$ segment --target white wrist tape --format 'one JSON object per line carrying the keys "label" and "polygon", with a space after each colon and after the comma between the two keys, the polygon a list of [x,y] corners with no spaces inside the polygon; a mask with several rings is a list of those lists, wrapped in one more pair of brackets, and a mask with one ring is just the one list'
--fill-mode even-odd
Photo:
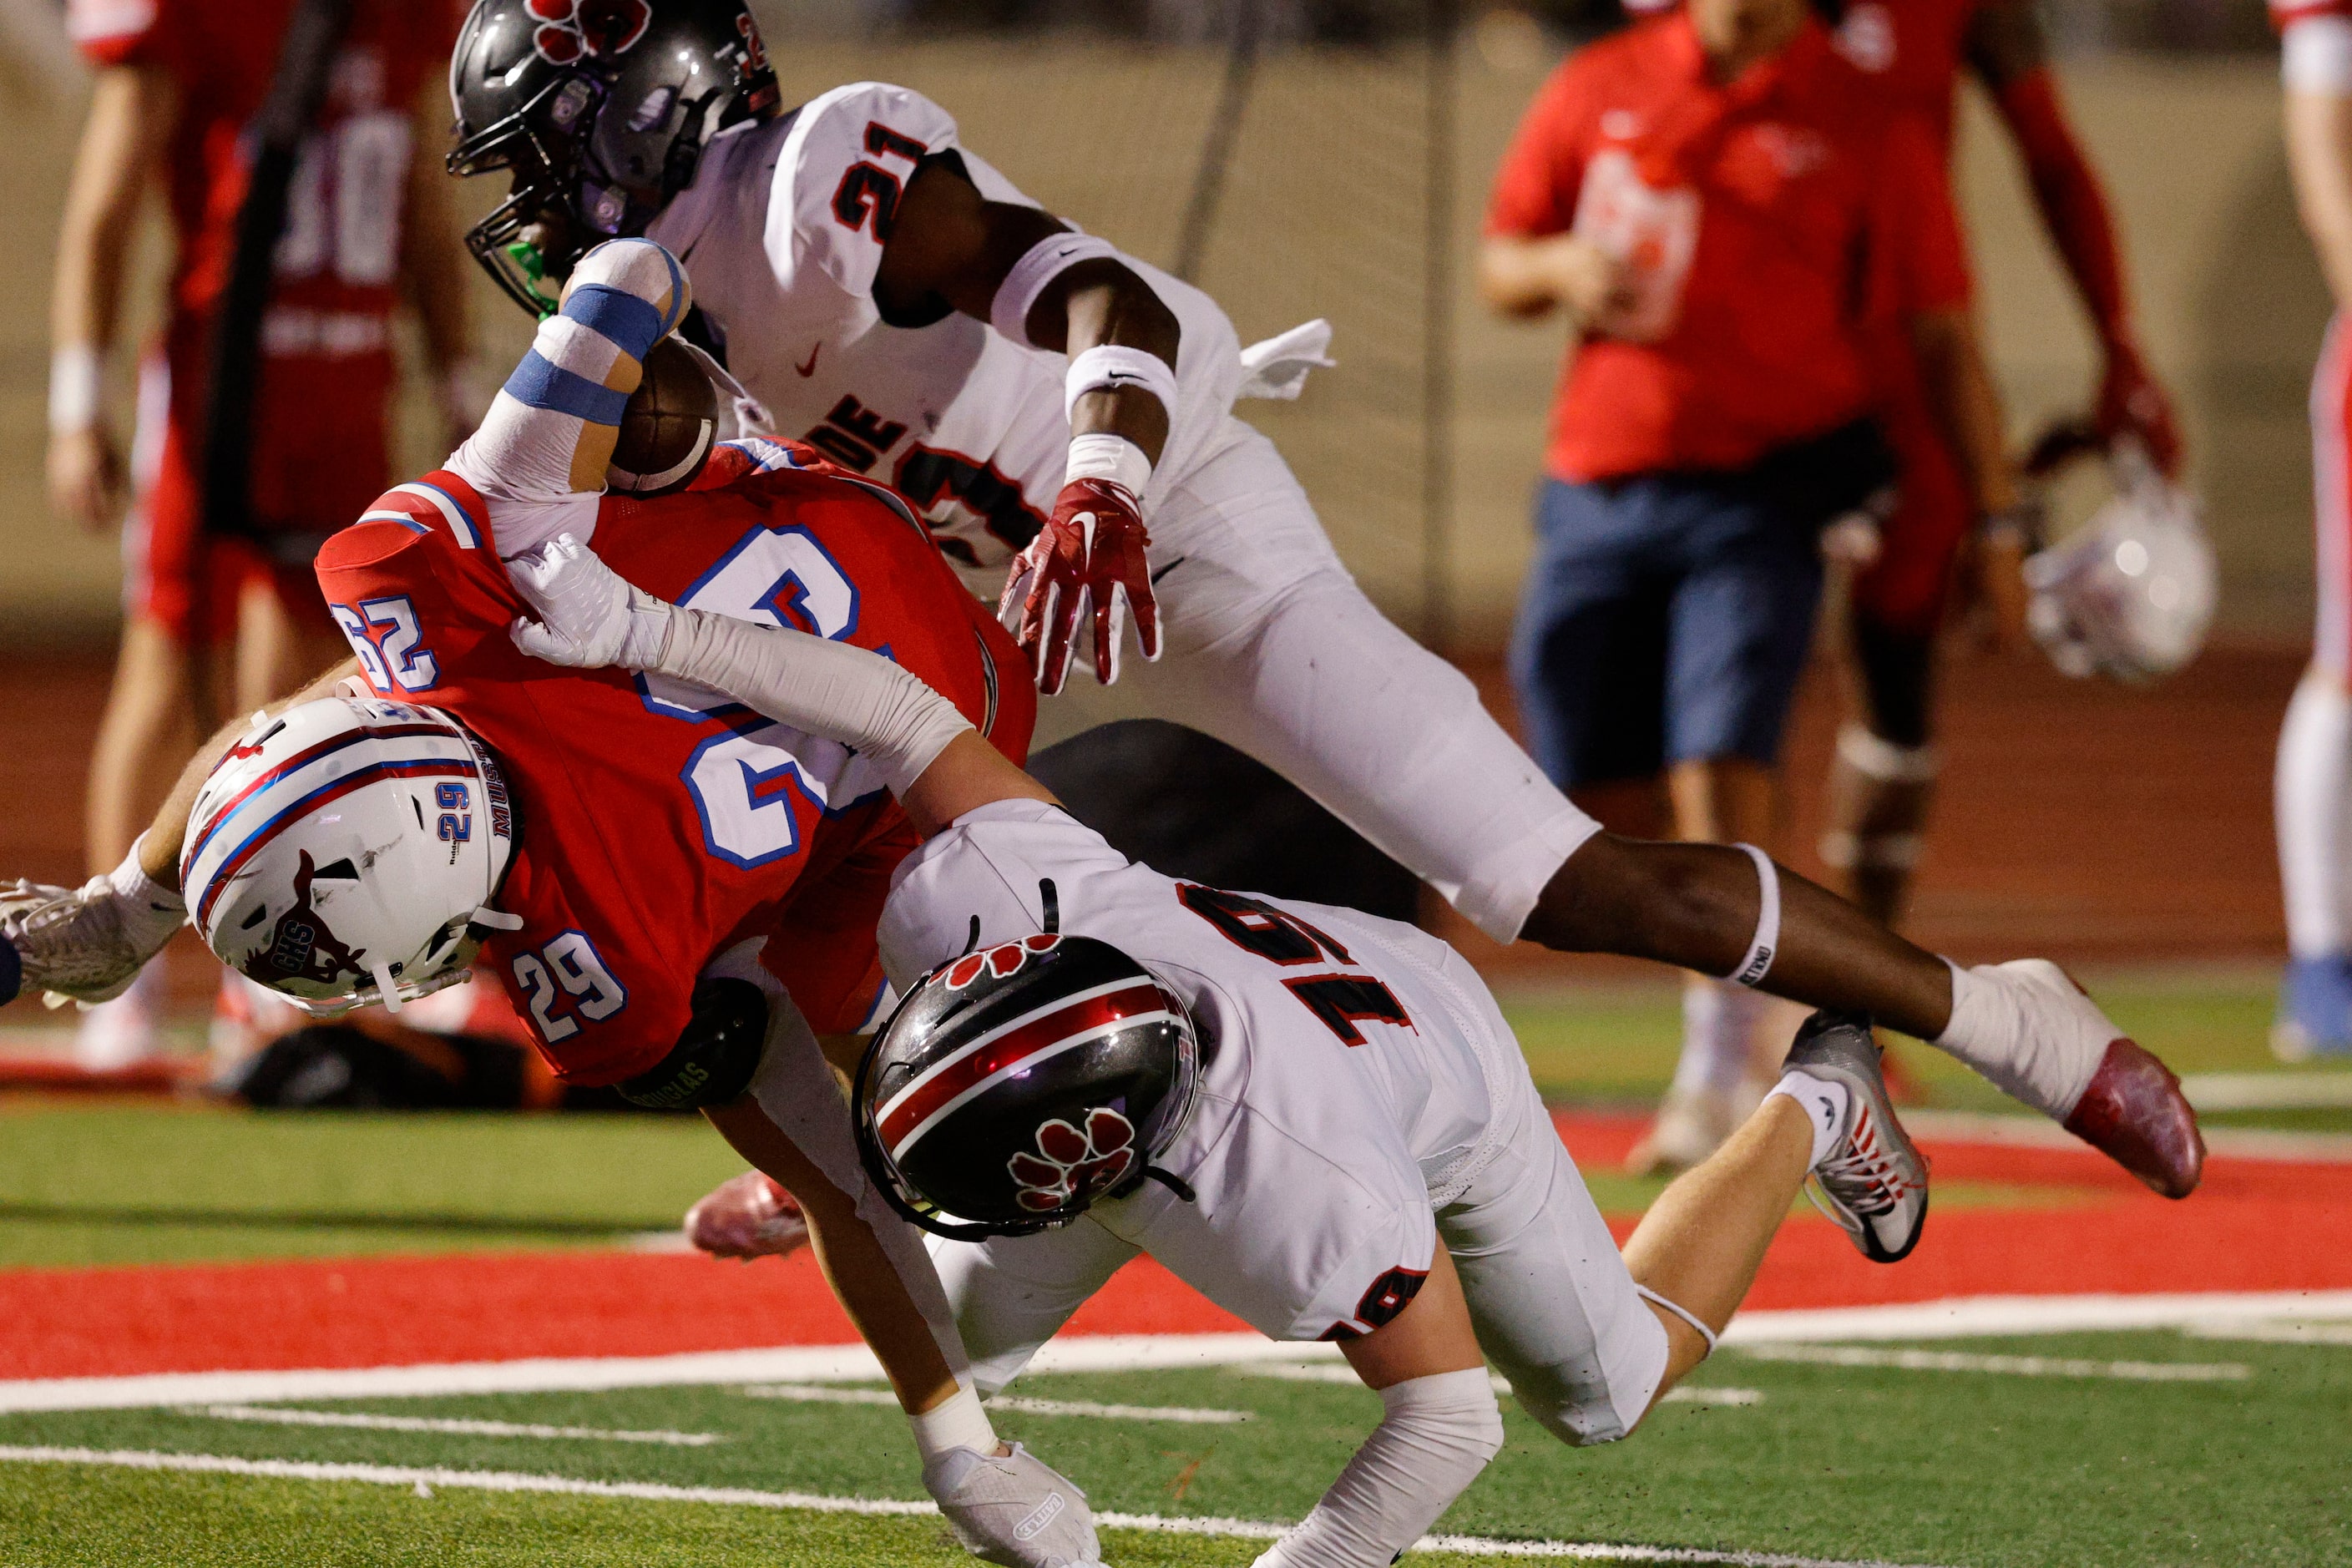
{"label": "white wrist tape", "polygon": [[1141,448],[1124,437],[1108,432],[1091,432],[1073,437],[1069,445],[1066,483],[1085,479],[1102,479],[1121,485],[1132,495],[1140,497],[1150,477],[1153,464]]}
{"label": "white wrist tape", "polygon": [[1685,1308],[1657,1292],[1637,1282],[1635,1288],[1637,1295],[1643,1300],[1671,1314],[1685,1322],[1701,1336],[1707,1354],[1711,1355],[1717,1347],[1717,1338],[1716,1331]]}
{"label": "white wrist tape", "polygon": [[1001,334],[1024,346],[1034,346],[1027,331],[1027,318],[1046,287],[1067,268],[1090,259],[1118,257],[1120,253],[1109,241],[1089,235],[1074,231],[1053,235],[1036,244],[1014,264],[992,299],[990,323]]}
{"label": "white wrist tape", "polygon": [[121,863],[108,878],[125,926],[139,952],[149,956],[161,950],[187,921],[187,912],[182,894],[148,877],[141,863],[145,834],[142,834]]}
{"label": "white wrist tape", "polygon": [[97,426],[102,400],[104,356],[97,347],[87,342],[64,344],[53,350],[48,393],[48,428],[52,435],[76,434]]}
{"label": "white wrist tape", "polygon": [[969,1385],[960,1385],[954,1394],[929,1412],[908,1414],[907,1417],[926,1467],[939,1457],[955,1448],[970,1448],[985,1455],[994,1453],[999,1440],[976,1393]]}
{"label": "white wrist tape", "polygon": [[1478,1475],[1501,1446],[1505,1433],[1488,1373],[1481,1367],[1407,1380],[1381,1391],[1386,1415],[1304,1521],[1256,1561],[1256,1568],[1385,1568],[1423,1535]]}
{"label": "white wrist tape", "polygon": [[775,721],[845,744],[872,763],[894,795],[902,795],[955,737],[974,728],[954,706],[914,675],[877,653],[796,631],[686,608],[672,608],[667,639],[652,669],[721,691]]}
{"label": "white wrist tape", "polygon": [[1780,941],[1780,889],[1778,869],[1769,855],[1756,846],[1742,843],[1734,847],[1747,853],[1756,864],[1759,880],[1759,912],[1751,942],[1739,964],[1725,978],[1751,988],[1760,984],[1771,968]]}
{"label": "white wrist tape", "polygon": [[2282,81],[2290,90],[2343,97],[2352,96],[2352,18],[2332,15],[2299,17],[2286,25],[2282,40]]}
{"label": "white wrist tape", "polygon": [[1172,366],[1154,353],[1124,345],[1108,344],[1088,348],[1071,361],[1066,379],[1066,416],[1086,393],[1136,388],[1157,396],[1172,417],[1177,404],[1177,378]]}

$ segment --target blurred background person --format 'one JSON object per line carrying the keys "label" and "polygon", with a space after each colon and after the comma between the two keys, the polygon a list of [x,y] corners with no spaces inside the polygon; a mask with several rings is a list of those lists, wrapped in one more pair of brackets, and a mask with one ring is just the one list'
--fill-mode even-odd
{"label": "blurred background person", "polygon": [[2275,773],[2275,816],[2290,953],[2272,1044],[2289,1060],[2352,1052],[2352,503],[2347,496],[2347,464],[2352,464],[2352,415],[2347,415],[2347,384],[2352,384],[2352,347],[2345,340],[2345,310],[2352,302],[2352,6],[2340,0],[2273,0],[2273,16],[2282,31],[2286,147],[2300,213],[2336,307],[2311,386],[2318,611],[2312,660],[2294,696],[2280,736]]}
{"label": "blurred background person", "polygon": [[[87,848],[93,875],[114,868],[195,744],[231,708],[260,706],[341,656],[343,644],[310,575],[316,548],[389,484],[396,306],[412,301],[454,442],[466,429],[467,268],[440,157],[450,121],[443,76],[457,18],[446,0],[71,0],[67,29],[98,71],[58,237],[53,292],[47,492],[58,515],[93,531],[122,521],[124,623],[114,682],[97,742],[87,803]],[[127,466],[101,395],[142,200],[162,185],[175,247],[162,331],[141,356],[134,435]],[[120,1067],[154,1049],[162,969],[83,1018],[76,1056],[86,1068]],[[226,388],[240,474],[219,475],[235,492],[207,504],[205,446],[217,359],[239,369]],[[224,322],[249,196],[283,212],[277,225],[246,223],[253,309]],[[267,121],[299,138],[278,188],[247,187]]]}
{"label": "blurred background person", "polygon": [[[1953,437],[1992,484],[2005,483],[1997,409],[1968,311],[1969,288],[1937,146],[1838,53],[1802,0],[1695,0],[1681,12],[1650,20],[1570,57],[1537,97],[1496,177],[1478,277],[1487,304],[1512,316],[1570,310],[1577,336],[1556,395],[1537,512],[1538,552],[1524,590],[1510,664],[1532,754],[1585,807],[1622,832],[1652,828],[1658,775],[1664,773],[1676,837],[1771,846],[1778,810],[1775,768],[1784,720],[1809,649],[1822,579],[1821,531],[1885,486],[1894,465],[1874,422],[1873,332],[1888,322],[1911,335]],[[1739,984],[1693,975],[1685,986],[1682,1059],[1655,1127],[1633,1157],[1637,1169],[1696,1163],[1739,1121],[1761,1088],[1748,1081],[1760,1001]]]}
{"label": "blurred background person", "polygon": [[[1845,873],[1847,896],[1888,925],[1901,921],[1922,844],[1938,762],[1932,742],[1936,647],[1956,583],[1965,582],[1981,600],[1996,643],[2021,646],[2025,596],[2018,568],[2035,533],[2007,482],[1978,473],[1968,450],[1948,440],[1931,392],[1950,372],[1920,360],[1935,349],[1894,334],[1880,348],[1881,416],[1901,467],[1900,495],[1877,553],[1855,572],[1847,626],[1855,713],[1841,730],[1831,774],[1823,861]],[[2091,425],[2103,442],[2135,441],[2168,477],[2178,477],[2182,447],[2169,398],[2147,367],[2133,327],[2116,231],[2103,191],[2060,100],[2042,26],[2032,0],[1934,0],[1922,4],[1821,0],[1839,53],[1933,132],[1942,163],[1953,160],[1957,90],[1964,71],[1979,82],[2025,171],[2037,215],[2093,325],[2100,364]]]}

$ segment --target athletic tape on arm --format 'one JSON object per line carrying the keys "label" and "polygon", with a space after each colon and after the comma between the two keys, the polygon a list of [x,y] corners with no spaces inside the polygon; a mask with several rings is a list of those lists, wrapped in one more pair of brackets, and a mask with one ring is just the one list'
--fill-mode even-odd
{"label": "athletic tape on arm", "polygon": [[1760,984],[1771,968],[1780,941],[1780,888],[1777,867],[1767,853],[1753,845],[1742,843],[1733,847],[1745,852],[1755,862],[1759,880],[1759,913],[1751,941],[1740,963],[1727,978],[1738,984],[1751,987]]}
{"label": "athletic tape on arm", "polygon": [[670,633],[656,671],[719,690],[773,720],[849,746],[876,766],[895,795],[905,793],[956,736],[973,728],[959,710],[916,676],[876,653],[787,628],[766,626],[724,616],[681,608],[672,611]]}
{"label": "athletic tape on arm", "polygon": [[1024,346],[1036,346],[1028,335],[1027,317],[1048,285],[1068,268],[1089,259],[1120,258],[1120,252],[1106,239],[1071,230],[1049,236],[1023,255],[1007,274],[991,303],[991,324],[999,333]]}
{"label": "athletic tape on arm", "polygon": [[567,530],[585,540],[593,531],[593,501],[604,490],[611,445],[646,353],[684,317],[691,293],[673,257],[650,240],[623,240],[598,246],[575,267],[561,313],[541,323],[531,347],[500,390],[478,428],[451,458],[448,467],[486,497],[497,553],[508,558]]}

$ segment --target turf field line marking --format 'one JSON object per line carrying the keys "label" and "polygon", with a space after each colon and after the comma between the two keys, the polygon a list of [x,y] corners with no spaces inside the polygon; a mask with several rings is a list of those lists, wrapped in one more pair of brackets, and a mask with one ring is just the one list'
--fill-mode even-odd
{"label": "turf field line marking", "polygon": [[2216,1341],[2326,1345],[2352,1345],[2352,1323],[2327,1323],[2286,1320],[2218,1320],[2184,1325],[2181,1332],[2191,1338]]}
{"label": "turf field line marking", "polygon": [[[1350,1366],[1305,1363],[1276,1363],[1236,1369],[1244,1374],[1298,1382],[1341,1384],[1360,1384],[1360,1379]],[[1760,1404],[1764,1397],[1760,1391],[1736,1387],[1683,1385],[1669,1391],[1660,1402],[1743,1406]],[[1508,1380],[1496,1374],[1489,1379],[1496,1394],[1507,1397],[1513,1391]]]}
{"label": "turf field line marking", "polygon": [[179,1413],[223,1420],[295,1426],[419,1432],[511,1438],[594,1440],[703,1447],[727,1440],[722,1435],[667,1430],[625,1430],[471,1419],[406,1416],[378,1414],[289,1409],[244,1405],[179,1406]]}
{"label": "turf field line marking", "polygon": [[2326,1291],[2220,1292],[1970,1297],[1886,1305],[1745,1313],[1736,1317],[1719,1339],[1726,1345],[1995,1337],[2058,1333],[2172,1329],[2210,1320],[2287,1317],[2352,1321],[2352,1290]]}
{"label": "turf field line marking", "polygon": [[2242,1381],[2251,1377],[2251,1368],[2242,1363],[2203,1363],[2116,1361],[1819,1345],[1745,1346],[1741,1353],[1757,1360],[1916,1371],[1979,1373],[2030,1376],[2158,1382],[2204,1382]]}
{"label": "turf field line marking", "polygon": [[[985,1408],[1023,1414],[1186,1424],[1229,1425],[1255,1420],[1254,1412],[1229,1409],[1152,1406],[1009,1396],[999,1396],[985,1401]],[[782,1384],[747,1386],[741,1392],[752,1397],[803,1402],[898,1406],[897,1395],[886,1390],[814,1384]]]}
{"label": "turf field line marking", "polygon": [[[583,1496],[877,1516],[924,1516],[937,1512],[932,1502],[640,1482],[589,1480],[553,1475],[340,1462],[297,1461],[149,1450],[109,1450],[48,1446],[0,1446],[0,1463],[41,1463],[390,1486],[429,1497],[433,1489]],[[1725,1568],[1925,1568],[1928,1565],[1747,1552],[1449,1535],[1423,1537],[1412,1549],[1468,1555],[1721,1565]],[[1168,1516],[1106,1511],[1095,1515],[1099,1527],[1146,1531],[1264,1540],[1278,1539],[1289,1525],[1206,1516]]]}
{"label": "turf field line marking", "polygon": [[2185,1096],[2199,1112],[2352,1107],[2352,1071],[2336,1070],[2307,1072],[2195,1073],[2185,1076],[2180,1082]]}
{"label": "turf field line marking", "polygon": [[[2081,1153],[2088,1147],[2059,1125],[2038,1116],[2014,1116],[1999,1113],[1906,1110],[1903,1124],[1917,1142],[2065,1149]],[[2352,1163],[2352,1134],[2238,1128],[2210,1128],[2201,1130],[2209,1152],[2235,1158],[2315,1163]]]}

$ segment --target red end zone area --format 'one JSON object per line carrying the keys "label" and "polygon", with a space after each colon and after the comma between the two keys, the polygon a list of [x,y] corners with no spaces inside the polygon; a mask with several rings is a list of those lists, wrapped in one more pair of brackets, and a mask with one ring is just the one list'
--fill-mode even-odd
{"label": "red end zone area", "polygon": [[[310,1260],[241,1265],[0,1271],[0,1380],[611,1357],[851,1342],[856,1337],[808,1255],[745,1266],[693,1257],[614,1251]],[[1775,1241],[1748,1305],[1757,1310],[1848,1307],[1972,1297],[2352,1289],[2352,1163],[2215,1156],[2200,1194],[2181,1204],[2156,1198],[2088,1150],[1922,1139],[1937,1181],[2014,1188],[2014,1205],[1932,1213],[1926,1239],[1912,1258],[1891,1268],[1866,1263],[1832,1225],[1805,1215],[1788,1224]],[[1147,1259],[1131,1265],[1075,1317],[1068,1334],[1219,1334],[1245,1329]],[[1572,1152],[1592,1169],[1614,1167],[1639,1130],[1639,1120],[1562,1114],[1556,1119]]]}

